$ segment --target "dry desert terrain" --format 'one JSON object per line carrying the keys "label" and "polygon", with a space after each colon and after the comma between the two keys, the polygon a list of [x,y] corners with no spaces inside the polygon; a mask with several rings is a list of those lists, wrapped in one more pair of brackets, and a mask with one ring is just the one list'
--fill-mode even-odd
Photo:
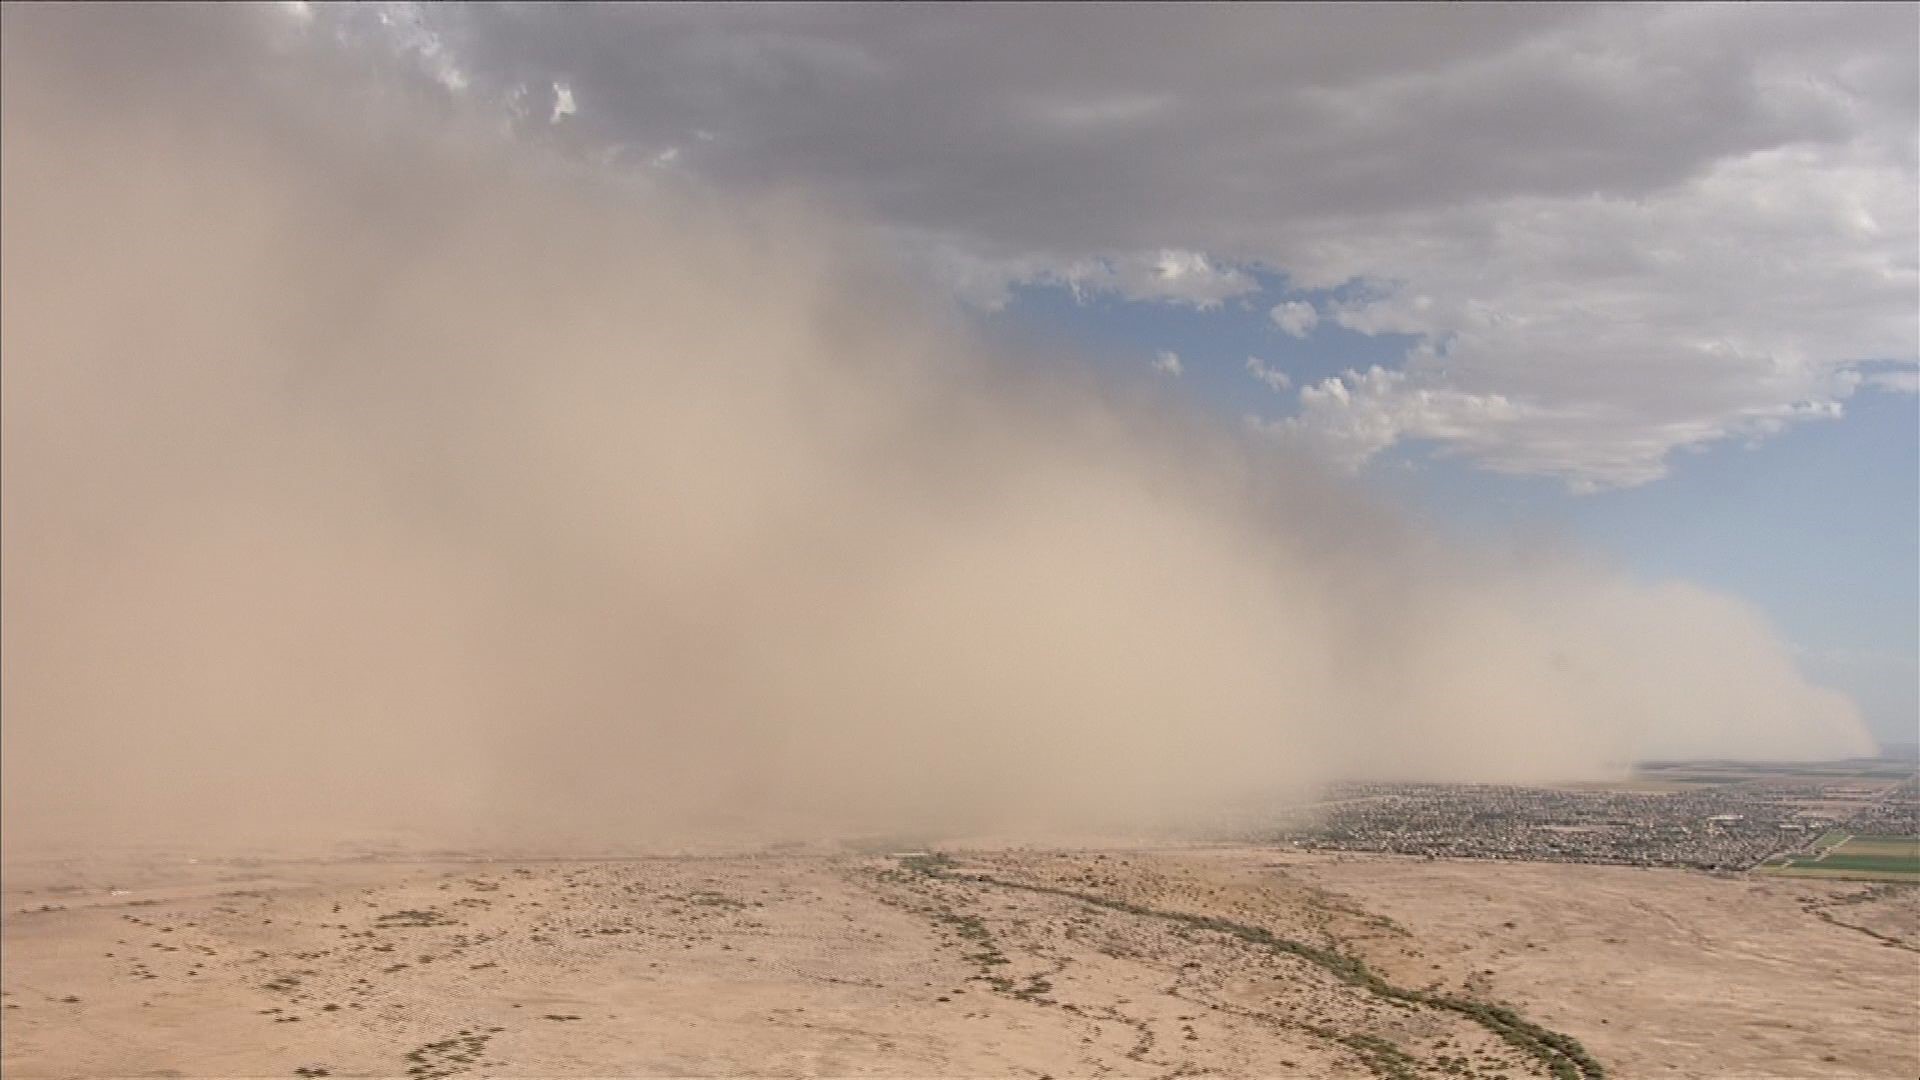
{"label": "dry desert terrain", "polygon": [[1030,1077],[1911,1077],[1920,1072],[1920,890],[1611,867],[1309,855],[1260,848],[1176,845],[1063,849],[949,845],[939,855],[791,844],[778,848],[560,861],[472,855],[216,859],[175,854],[15,860],[6,878],[3,1070],[8,1077],[201,1076],[611,1077],[726,1076]]}

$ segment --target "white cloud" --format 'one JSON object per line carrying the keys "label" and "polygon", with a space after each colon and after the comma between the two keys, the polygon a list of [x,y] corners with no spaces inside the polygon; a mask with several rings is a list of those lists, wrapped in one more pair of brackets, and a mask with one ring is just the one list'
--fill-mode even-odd
{"label": "white cloud", "polygon": [[471,77],[448,44],[446,35],[431,22],[429,11],[422,4],[411,2],[393,2],[375,5],[371,9],[390,46],[417,65],[429,77],[447,90],[456,94],[465,91],[470,85]]}
{"label": "white cloud", "polygon": [[1668,453],[1735,436],[1763,437],[1805,420],[1839,418],[1844,410],[1839,401],[1818,395],[1782,404],[1756,404],[1731,420],[1705,420],[1679,415],[1659,425],[1587,405],[1512,398],[1498,392],[1470,393],[1411,372],[1375,366],[1301,388],[1299,415],[1262,427],[1302,443],[1342,466],[1355,469],[1398,442],[1410,440],[1437,442],[1444,453],[1466,457],[1499,473],[1560,476],[1575,491],[1637,486],[1666,475]]}
{"label": "white cloud", "polygon": [[577,108],[572,88],[565,83],[556,82],[552,83],[553,103],[549,124],[556,124],[577,112]]}
{"label": "white cloud", "polygon": [[1106,295],[1130,301],[1161,303],[1207,311],[1220,309],[1226,301],[1259,292],[1260,283],[1241,267],[1221,264],[1195,251],[1169,250],[1081,257],[1042,253],[1024,253],[995,257],[980,254],[959,238],[910,230],[885,230],[893,242],[907,251],[970,306],[991,311],[1003,308],[1015,287],[1026,284],[1066,288],[1083,301]]}
{"label": "white cloud", "polygon": [[1292,379],[1287,373],[1257,357],[1249,356],[1246,361],[1246,369],[1249,374],[1275,392],[1283,392],[1292,387]]}
{"label": "white cloud", "polygon": [[1128,300],[1165,302],[1204,310],[1218,309],[1224,301],[1258,291],[1258,283],[1240,268],[1217,265],[1201,253],[1178,250],[1162,251],[1079,260],[1060,266],[1035,265],[1021,280],[1032,282],[1057,282],[1081,294],[1111,293]]}
{"label": "white cloud", "polygon": [[1286,333],[1297,338],[1305,338],[1312,332],[1319,320],[1318,313],[1311,303],[1300,301],[1288,301],[1273,307],[1269,313],[1271,321]]}
{"label": "white cloud", "polygon": [[1181,357],[1172,350],[1160,350],[1151,364],[1153,370],[1161,374],[1176,378],[1182,375],[1184,371],[1184,367]]}
{"label": "white cloud", "polygon": [[[1834,418],[1862,380],[1857,359],[1913,354],[1916,224],[1906,211],[1913,188],[1894,171],[1804,150],[1768,152],[1720,163],[1695,180],[1655,196],[1634,199],[1520,200],[1433,217],[1398,237],[1328,238],[1303,265],[1321,280],[1349,278],[1348,271],[1396,253],[1400,281],[1335,307],[1335,321],[1359,333],[1411,335],[1418,343],[1393,379],[1349,375],[1353,401],[1323,396],[1300,417],[1319,444],[1375,452],[1402,438],[1425,438],[1497,471],[1560,476],[1576,487],[1630,486],[1664,476],[1671,452],[1727,439],[1765,437],[1804,420]],[[1831,225],[1866,217],[1883,222],[1884,242],[1839,241]],[[1502,399],[1521,415],[1460,411],[1455,405]]]}
{"label": "white cloud", "polygon": [[1879,372],[1865,376],[1865,384],[1879,389],[1897,393],[1920,394],[1920,371],[1910,370]]}
{"label": "white cloud", "polygon": [[1172,103],[1166,95],[1138,95],[1123,94],[1098,98],[1042,101],[1033,106],[1032,113],[1042,124],[1073,130],[1096,129],[1134,124],[1164,114]]}
{"label": "white cloud", "polygon": [[891,229],[886,234],[968,305],[990,312],[1002,309],[1016,286],[1054,286],[1067,289],[1083,302],[1104,296],[1139,302],[1161,303],[1203,311],[1219,310],[1226,302],[1259,292],[1259,282],[1242,267],[1221,264],[1194,251],[1166,250],[1075,258],[1045,253],[1023,253],[1001,256],[985,256],[954,237]]}

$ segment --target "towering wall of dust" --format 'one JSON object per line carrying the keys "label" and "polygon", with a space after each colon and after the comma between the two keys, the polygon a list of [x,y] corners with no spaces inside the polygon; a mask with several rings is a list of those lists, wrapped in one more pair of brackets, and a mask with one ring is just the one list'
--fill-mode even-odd
{"label": "towering wall of dust", "polygon": [[613,837],[716,820],[1021,823],[1162,812],[1220,795],[1357,773],[1510,779],[1589,772],[1643,753],[1841,754],[1869,746],[1849,703],[1803,682],[1764,625],[1736,602],[1682,586],[1647,588],[1553,557],[1520,568],[1444,548],[1304,468],[1048,367],[987,356],[821,217],[569,176],[373,82],[355,87],[341,60],[278,54],[257,13],[30,10],[5,12],[0,372],[4,375],[4,818],[9,840],[368,826],[585,828]]}

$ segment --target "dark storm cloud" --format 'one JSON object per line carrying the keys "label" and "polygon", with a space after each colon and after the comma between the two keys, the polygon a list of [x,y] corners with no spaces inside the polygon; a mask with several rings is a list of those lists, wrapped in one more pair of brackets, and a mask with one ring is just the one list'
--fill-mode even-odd
{"label": "dark storm cloud", "polygon": [[1298,418],[1275,428],[1352,463],[1406,438],[1427,439],[1494,469],[1556,475],[1581,488],[1642,483],[1663,475],[1671,451],[1837,414],[1862,380],[1856,362],[1915,357],[1915,133],[1920,115],[1912,5],[1394,5],[418,6],[318,10],[318,28],[381,44],[533,137],[597,160],[731,190],[804,192],[880,227],[980,303],[997,304],[1011,281],[1046,281],[1209,307],[1257,288],[1236,266],[1261,263],[1315,290],[1363,280],[1369,297],[1321,321],[1419,340],[1402,372],[1348,374],[1341,387],[1303,386]]}

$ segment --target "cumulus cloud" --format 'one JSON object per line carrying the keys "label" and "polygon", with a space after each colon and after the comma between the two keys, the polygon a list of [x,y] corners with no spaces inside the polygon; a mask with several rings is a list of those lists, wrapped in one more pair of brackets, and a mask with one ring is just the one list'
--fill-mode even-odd
{"label": "cumulus cloud", "polygon": [[1271,321],[1286,333],[1297,338],[1304,338],[1310,334],[1318,322],[1318,313],[1311,303],[1300,301],[1288,301],[1273,307],[1269,313]]}
{"label": "cumulus cloud", "polygon": [[[1631,200],[1596,197],[1569,204],[1536,200],[1472,212],[1417,236],[1418,243],[1332,236],[1310,257],[1328,260],[1306,276],[1332,282],[1392,251],[1411,284],[1363,295],[1336,307],[1335,321],[1355,331],[1416,336],[1402,379],[1349,379],[1372,402],[1364,409],[1322,408],[1305,421],[1333,441],[1437,438],[1457,452],[1504,471],[1557,474],[1577,483],[1628,485],[1661,477],[1672,452],[1725,438],[1769,434],[1792,422],[1835,417],[1861,380],[1854,361],[1912,354],[1915,334],[1913,251],[1920,242],[1906,204],[1912,187],[1890,172],[1873,168],[1822,169],[1811,151],[1782,151],[1719,164],[1672,190]],[[1437,400],[1476,401],[1496,397],[1515,409],[1437,432],[1417,419]],[[1901,237],[1894,245],[1863,236],[1854,244],[1828,244],[1832,224],[1873,217],[1880,235]]]}
{"label": "cumulus cloud", "polygon": [[1225,301],[1258,291],[1258,283],[1241,268],[1216,266],[1203,255],[1189,251],[1165,250],[1148,254],[1124,255],[1076,261],[1059,267],[1044,266],[1024,277],[1026,281],[1063,285],[1082,295],[1109,293],[1130,300],[1166,302],[1202,310],[1218,309]]}
{"label": "cumulus cloud", "polygon": [[[1871,746],[1849,702],[1807,683],[1760,616],[1737,601],[1683,586],[1638,584],[1561,552],[1514,558],[1448,547],[1275,448],[1213,432],[1061,367],[995,354],[834,213],[794,201],[688,191],[668,174],[586,171],[537,138],[500,139],[493,118],[439,81],[387,84],[352,52],[276,53],[266,8],[13,6],[0,13],[0,607],[0,827],[21,838],[276,839],[395,824],[482,840],[523,833],[629,839],[685,828],[970,827],[1159,818],[1203,798],[1365,775],[1512,780],[1591,774],[1648,754],[1835,755]],[[852,82],[877,76],[861,56],[774,40],[724,54],[777,86],[791,66]]]}
{"label": "cumulus cloud", "polygon": [[1160,350],[1156,355],[1151,365],[1154,371],[1170,377],[1178,377],[1184,373],[1184,367],[1181,357],[1172,350]]}
{"label": "cumulus cloud", "polygon": [[1865,376],[1867,384],[1886,391],[1911,394],[1920,394],[1920,372],[1912,370],[1899,370],[1878,372]]}
{"label": "cumulus cloud", "polygon": [[1249,356],[1246,361],[1246,369],[1250,375],[1276,393],[1286,391],[1292,387],[1292,379],[1286,372],[1257,357]]}
{"label": "cumulus cloud", "polygon": [[[1660,477],[1674,451],[1837,413],[1857,363],[1916,355],[1916,131],[1920,129],[1919,14],[1911,5],[1794,5],[1121,7],[1099,12],[971,7],[704,9],[617,5],[578,11],[536,6],[403,6],[389,31],[434,79],[455,65],[475,102],[563,75],[596,103],[595,115],[564,126],[569,147],[630,146],[642,162],[705,131],[720,136],[675,163],[705,182],[736,189],[817,191],[951,271],[957,292],[992,307],[1023,281],[1208,309],[1253,294],[1248,267],[1268,267],[1302,290],[1342,290],[1341,326],[1415,339],[1398,392],[1461,401],[1502,398],[1542,422],[1488,421],[1379,426],[1382,417],[1431,411],[1414,399],[1380,403],[1375,413],[1321,411],[1318,441],[1353,446],[1426,438],[1475,462],[1594,487]],[[1285,304],[1287,333],[1311,328],[1305,313]],[[351,20],[356,9],[321,9],[321,19]]]}

